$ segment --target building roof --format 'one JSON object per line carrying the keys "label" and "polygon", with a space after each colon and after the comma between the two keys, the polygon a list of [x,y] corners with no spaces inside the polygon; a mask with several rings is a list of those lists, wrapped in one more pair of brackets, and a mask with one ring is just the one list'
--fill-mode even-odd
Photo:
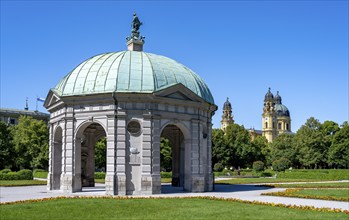
{"label": "building roof", "polygon": [[275,109],[278,116],[288,116],[289,118],[290,114],[290,113],[288,109],[285,105],[281,104],[275,104]]}
{"label": "building roof", "polygon": [[113,92],[122,93],[153,93],[177,84],[182,84],[186,87],[209,103],[214,104],[214,100],[208,87],[202,79],[198,75],[188,68],[174,60],[166,57],[150,53],[146,53],[142,51],[121,51],[101,54],[88,59],[79,65],[63,78],[53,90],[60,96],[73,96]]}
{"label": "building roof", "polygon": [[0,108],[0,114],[3,115],[11,115],[15,114],[16,115],[25,115],[29,116],[42,117],[49,118],[50,116],[49,114],[37,111],[27,110],[16,109],[8,108]]}

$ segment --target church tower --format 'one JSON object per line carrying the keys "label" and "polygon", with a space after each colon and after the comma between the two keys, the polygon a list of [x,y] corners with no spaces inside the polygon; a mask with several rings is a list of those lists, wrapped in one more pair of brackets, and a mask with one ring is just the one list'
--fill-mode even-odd
{"label": "church tower", "polygon": [[288,109],[285,105],[282,104],[282,99],[280,95],[278,90],[277,93],[274,98],[275,102],[275,107],[277,118],[277,134],[287,133],[291,133],[291,122],[290,113]]}
{"label": "church tower", "polygon": [[227,99],[225,103],[224,104],[223,109],[223,113],[221,123],[221,128],[225,133],[226,131],[227,126],[233,124],[234,122],[232,114],[232,109],[230,101],[229,103],[229,99],[227,96]]}
{"label": "church tower", "polygon": [[274,97],[269,88],[268,92],[266,93],[264,101],[264,105],[262,117],[262,135],[265,136],[268,141],[268,142],[272,142],[273,139],[277,136],[276,123],[277,118],[275,117],[277,116],[275,106],[275,101]]}

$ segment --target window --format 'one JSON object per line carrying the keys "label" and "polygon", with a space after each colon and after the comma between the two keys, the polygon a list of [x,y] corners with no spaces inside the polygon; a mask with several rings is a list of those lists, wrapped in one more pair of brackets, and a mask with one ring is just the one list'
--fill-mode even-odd
{"label": "window", "polygon": [[289,130],[289,126],[287,122],[286,125],[286,130]]}
{"label": "window", "polygon": [[136,135],[140,133],[141,129],[140,123],[139,122],[134,120],[135,121],[130,121],[127,126],[127,128],[128,132],[132,134],[132,135]]}
{"label": "window", "polygon": [[10,124],[14,125],[15,123],[15,119],[10,118],[12,119],[8,120],[10,121]]}
{"label": "window", "polygon": [[280,123],[278,123],[278,129],[281,130],[282,128],[282,124]]}
{"label": "window", "polygon": [[268,128],[268,122],[265,122],[265,128]]}

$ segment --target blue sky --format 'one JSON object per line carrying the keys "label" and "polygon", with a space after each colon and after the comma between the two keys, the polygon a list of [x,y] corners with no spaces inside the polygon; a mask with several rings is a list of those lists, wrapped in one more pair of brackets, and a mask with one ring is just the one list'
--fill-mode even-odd
{"label": "blue sky", "polygon": [[[1,77],[0,88],[1,108],[23,108],[28,96],[30,109],[35,109],[36,96],[45,97],[50,89],[81,62],[94,55],[106,52],[126,50],[125,37],[130,34],[130,23],[132,19],[132,14],[135,10],[143,24],[141,34],[147,37],[144,51],[167,56],[189,67],[202,77],[208,85],[218,106],[218,110],[213,119],[213,128],[219,128],[223,104],[229,96],[233,109],[234,120],[248,128],[261,129],[261,118],[264,96],[270,86],[274,94],[279,91],[285,105],[290,109],[292,120],[292,131],[297,131],[307,118],[313,116],[321,121],[332,120],[340,124],[348,119],[348,1],[173,1],[169,2],[153,1],[129,2],[99,1],[1,1]],[[40,104],[39,111],[46,111]]]}

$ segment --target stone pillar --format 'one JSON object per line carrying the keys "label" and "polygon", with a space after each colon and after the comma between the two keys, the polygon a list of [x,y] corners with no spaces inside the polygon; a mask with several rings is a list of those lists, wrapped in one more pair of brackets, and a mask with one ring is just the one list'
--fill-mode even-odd
{"label": "stone pillar", "polygon": [[53,168],[52,164],[53,154],[52,156],[53,150],[53,125],[51,122],[49,125],[49,162],[49,166],[47,180],[47,190],[52,190],[54,189],[53,184]]}
{"label": "stone pillar", "polygon": [[152,194],[152,179],[151,174],[152,170],[151,168],[152,162],[151,153],[152,135],[151,118],[151,114],[143,114],[143,127],[142,131],[143,137],[141,153],[142,158],[141,161],[141,190],[142,194]]}
{"label": "stone pillar", "polygon": [[205,184],[205,191],[212,191],[213,189],[214,179],[214,175],[212,171],[212,124],[213,123],[209,122],[207,124],[207,150],[206,148],[207,156],[207,172],[205,176],[206,179]]}
{"label": "stone pillar", "polygon": [[152,171],[151,169],[152,184],[151,189],[152,187],[152,194],[160,194],[161,192],[161,186],[160,165],[160,128],[160,118],[157,118],[153,117],[152,126],[153,133],[152,134],[152,141],[151,150],[152,156],[151,154],[152,162]]}
{"label": "stone pillar", "polygon": [[118,191],[116,179],[116,117],[113,113],[113,115],[108,115],[107,118],[107,132],[106,136],[107,142],[107,151],[106,168],[106,173],[105,182],[106,194],[111,195],[117,195]]}
{"label": "stone pillar", "polygon": [[193,120],[191,121],[192,127],[192,133],[191,131],[192,136],[191,157],[191,175],[192,173],[191,180],[191,191],[194,192],[203,192],[204,190],[204,182],[205,182],[204,178],[205,177],[200,174],[200,121],[198,120]]}
{"label": "stone pillar", "polygon": [[[72,117],[72,113],[70,114],[67,113],[67,117],[64,118],[65,120],[63,132],[63,142],[62,140],[63,148],[63,153],[62,151],[63,157],[62,166],[61,187],[62,192],[72,192],[81,191],[81,177],[80,179],[81,171],[81,155],[80,148],[81,140],[74,140],[74,118]],[[75,142],[79,142],[79,146],[77,147]]]}
{"label": "stone pillar", "polygon": [[126,195],[126,118],[127,116],[125,112],[119,110],[117,114],[117,118],[116,137],[117,135],[116,144],[116,175],[117,195]]}

